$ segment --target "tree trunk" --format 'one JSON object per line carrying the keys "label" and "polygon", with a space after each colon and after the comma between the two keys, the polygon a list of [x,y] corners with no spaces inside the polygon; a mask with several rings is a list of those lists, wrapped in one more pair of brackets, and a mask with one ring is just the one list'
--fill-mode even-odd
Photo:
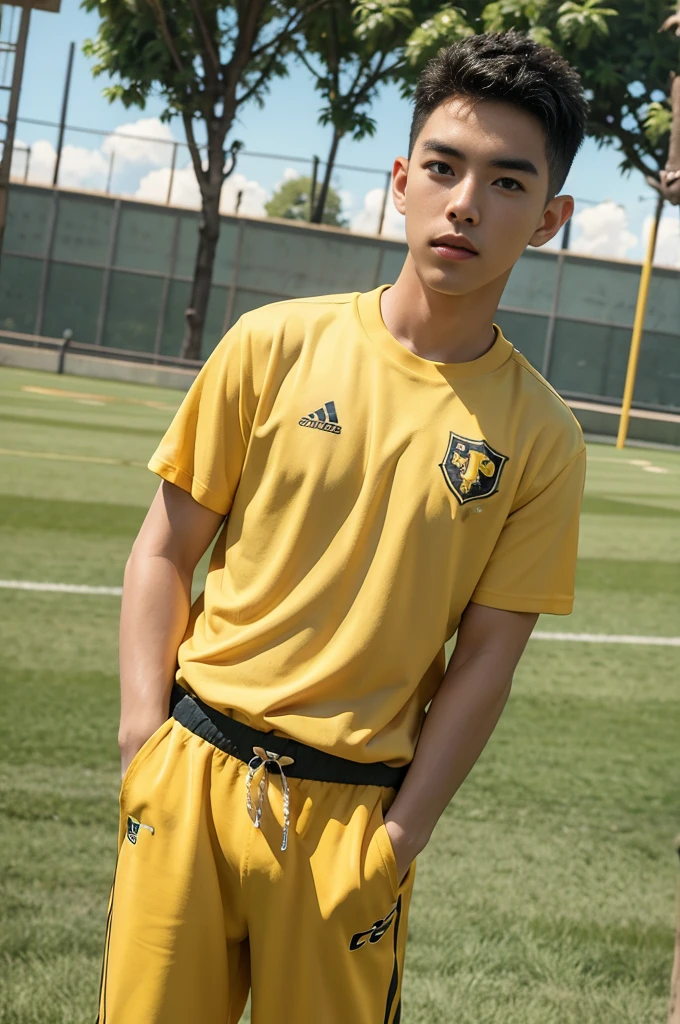
{"label": "tree trunk", "polygon": [[329,154],[324,177],[311,220],[312,223],[322,224],[323,216],[332,174],[339,144],[342,134],[335,125]]}
{"label": "tree trunk", "polygon": [[672,121],[670,137],[668,161],[671,169],[680,169],[680,76],[676,75],[672,79],[671,89]]}
{"label": "tree trunk", "polygon": [[672,111],[672,118],[669,145],[668,159],[664,170],[660,172],[660,182],[652,178],[648,178],[648,183],[670,203],[676,206],[680,205],[680,75],[672,75],[671,80],[670,96]]}
{"label": "tree trunk", "polygon": [[214,260],[220,229],[219,200],[221,189],[216,191],[212,185],[202,197],[202,206],[198,245],[189,307],[185,311],[185,330],[180,353],[180,358],[200,360],[202,337],[212,283]]}

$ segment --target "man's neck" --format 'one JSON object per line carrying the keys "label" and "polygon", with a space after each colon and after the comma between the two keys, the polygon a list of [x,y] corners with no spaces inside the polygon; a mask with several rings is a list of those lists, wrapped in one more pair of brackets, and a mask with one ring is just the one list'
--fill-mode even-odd
{"label": "man's neck", "polygon": [[492,347],[494,340],[493,321],[508,275],[489,283],[485,288],[460,296],[447,295],[430,289],[420,280],[410,253],[395,284],[381,294],[381,315],[388,330],[404,347],[425,359],[447,363],[466,362],[478,358]]}

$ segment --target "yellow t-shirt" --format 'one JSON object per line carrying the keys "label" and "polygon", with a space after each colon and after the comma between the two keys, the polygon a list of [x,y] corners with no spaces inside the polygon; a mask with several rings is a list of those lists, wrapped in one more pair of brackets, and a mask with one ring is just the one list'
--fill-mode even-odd
{"label": "yellow t-shirt", "polygon": [[274,731],[349,759],[403,764],[411,760],[425,711],[445,671],[444,649],[469,601],[501,609],[564,614],[571,612],[585,453],[581,429],[565,403],[499,332],[491,348],[474,362],[447,364],[426,360],[403,347],[386,329],[379,309],[383,285],[371,291],[282,301],[245,313],[218,345],[196,379],[148,467],[227,519],[215,545],[203,595],[196,601],[178,657],[178,680],[209,704],[258,729]]}

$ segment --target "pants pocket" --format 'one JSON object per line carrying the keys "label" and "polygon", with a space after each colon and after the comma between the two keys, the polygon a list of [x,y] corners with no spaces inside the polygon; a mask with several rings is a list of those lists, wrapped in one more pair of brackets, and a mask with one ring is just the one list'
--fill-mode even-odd
{"label": "pants pocket", "polygon": [[384,820],[384,815],[386,811],[384,804],[380,804],[381,820],[375,834],[375,841],[378,847],[384,866],[389,878],[394,898],[400,893],[415,870],[415,858],[411,863],[400,879],[398,875],[398,867],[391,839]]}
{"label": "pants pocket", "polygon": [[171,730],[175,720],[171,717],[162,723],[147,739],[135,754],[126,769],[121,781],[121,803],[124,792],[128,786],[132,777],[142,763]]}
{"label": "pants pocket", "polygon": [[390,837],[383,820],[378,827],[375,834],[375,839],[386,871],[389,878],[393,896],[396,898],[400,887],[400,881],[398,877],[398,870],[395,856]]}

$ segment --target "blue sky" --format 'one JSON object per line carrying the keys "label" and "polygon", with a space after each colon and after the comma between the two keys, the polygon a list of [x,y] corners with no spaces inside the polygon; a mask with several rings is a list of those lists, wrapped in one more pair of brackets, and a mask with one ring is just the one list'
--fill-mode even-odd
{"label": "blue sky", "polygon": [[[81,11],[78,0],[62,0],[62,11],[57,15],[34,11],[32,17],[19,117],[58,121],[69,43],[73,40],[77,46],[68,115],[69,124],[111,131],[139,120],[158,117],[163,105],[152,98],[144,111],[108,103],[100,93],[107,81],[93,78],[82,48],[83,39],[97,35],[98,16]],[[578,206],[586,219],[574,225],[575,248],[596,251],[638,259],[642,256],[643,220],[654,208],[652,192],[638,173],[623,177],[618,170],[619,157],[613,149],[599,149],[588,139],[576,159],[564,190],[592,203],[613,202],[604,207]],[[243,109],[230,138],[242,138],[248,151],[309,158],[314,153],[323,159],[330,143],[330,129],[317,125],[319,99],[308,71],[299,65],[292,65],[289,78],[275,80],[262,110],[252,103]],[[377,123],[376,135],[358,142],[346,138],[341,144],[337,162],[390,171],[394,157],[405,153],[411,113],[410,103],[401,99],[395,87],[384,87],[371,112]],[[242,157],[237,168],[262,197],[279,183],[286,167],[308,174],[306,164]],[[384,186],[384,176],[338,172],[337,184],[349,202],[352,197],[355,214],[361,209],[366,191]],[[116,170],[115,191],[133,190],[140,173],[139,165],[119,163]],[[29,145],[42,139],[56,142],[56,131],[19,122],[17,137]],[[67,143],[96,150],[101,143],[96,137],[69,133]],[[171,125],[172,137],[183,140],[182,126],[178,123]],[[666,235],[677,233],[676,219],[668,218]],[[680,240],[667,251],[680,260]],[[100,176],[108,158],[97,154]]]}

